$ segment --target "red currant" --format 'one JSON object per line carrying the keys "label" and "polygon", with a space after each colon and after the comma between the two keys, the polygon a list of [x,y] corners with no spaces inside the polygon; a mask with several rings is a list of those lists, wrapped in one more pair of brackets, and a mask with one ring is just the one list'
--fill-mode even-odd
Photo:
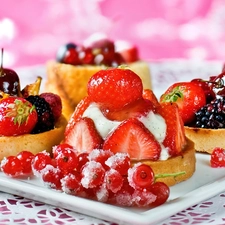
{"label": "red currant", "polygon": [[31,164],[34,157],[34,154],[28,151],[23,151],[19,153],[18,153],[17,157],[20,161],[23,169],[22,168],[22,173],[25,174],[30,174],[32,173],[32,169]]}
{"label": "red currant", "polygon": [[117,170],[123,177],[123,175],[127,175],[128,170],[130,167],[130,160],[129,156],[125,153],[116,153],[116,154],[108,158],[108,160],[104,163],[111,168]]}
{"label": "red currant", "polygon": [[86,152],[82,152],[84,153],[80,153],[78,156],[78,162],[77,171],[81,171],[82,167],[89,161],[89,154]]}
{"label": "red currant", "polygon": [[156,200],[150,205],[154,206],[158,206],[161,205],[166,202],[169,197],[170,191],[169,187],[164,183],[162,182],[157,182],[153,184],[152,184],[149,189],[149,191],[151,191],[155,196],[156,194]]}
{"label": "red currant", "polygon": [[156,195],[155,195],[150,191],[146,189],[142,189],[144,190],[135,190],[132,196],[132,200],[134,204],[135,205],[139,207],[147,207],[151,205],[152,203],[156,201]]}
{"label": "red currant", "polygon": [[55,159],[56,160],[56,164],[61,171],[65,174],[69,173],[76,169],[76,168],[78,164],[78,158],[75,152],[69,149],[64,149],[59,153]]}
{"label": "red currant", "polygon": [[51,165],[47,165],[42,171],[41,173],[42,177],[42,179],[47,186],[53,189],[60,190],[62,189],[61,180],[63,178],[63,174],[60,169],[56,168],[55,167]]}
{"label": "red currant", "polygon": [[71,150],[75,152],[76,151],[73,146],[70,145],[66,143],[63,143],[52,147],[53,158],[56,158],[58,155],[60,153],[64,150]]}
{"label": "red currant", "polygon": [[129,183],[133,188],[138,189],[143,189],[147,188],[153,184],[154,182],[155,176],[154,178],[154,173],[150,166],[149,166],[145,164],[138,163],[133,166],[133,167],[128,170],[128,179]]}
{"label": "red currant", "polygon": [[21,175],[22,175],[23,168],[21,164],[21,161],[15,156],[10,156],[6,158],[4,158],[1,162],[1,170],[7,175],[13,177],[17,177]]}
{"label": "red currant", "polygon": [[34,174],[38,176],[42,169],[43,170],[46,166],[47,165],[52,165],[53,163],[49,153],[45,151],[41,152],[40,152],[36,154],[32,162],[32,169],[34,173]]}
{"label": "red currant", "polygon": [[105,173],[105,169],[103,167],[100,163],[93,161],[89,161],[91,162],[87,162],[83,167],[81,173],[82,177],[81,182],[83,186],[83,187],[88,188],[94,188],[101,185],[103,182],[104,177]]}
{"label": "red currant", "polygon": [[211,166],[212,167],[214,168],[225,167],[225,149],[217,147],[218,148],[215,148],[211,154],[210,162]]}
{"label": "red currant", "polygon": [[121,188],[123,185],[123,178],[121,174],[117,171],[113,169],[109,169],[111,170],[106,171],[104,181],[106,185],[106,188],[114,193],[118,192]]}

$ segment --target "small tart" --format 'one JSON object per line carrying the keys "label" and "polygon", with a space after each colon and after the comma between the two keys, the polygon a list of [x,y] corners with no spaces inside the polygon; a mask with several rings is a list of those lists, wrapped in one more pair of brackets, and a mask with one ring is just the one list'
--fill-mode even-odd
{"label": "small tart", "polygon": [[[53,61],[49,61],[47,64],[47,78],[45,86],[45,92],[52,92],[57,94],[61,96],[63,107],[63,113],[68,120],[76,106],[80,101],[82,99],[87,95],[87,84],[91,76],[100,70],[108,68],[104,66],[95,66],[89,65],[75,66],[67,64],[60,63]],[[139,75],[142,80],[144,89],[151,89],[152,87],[150,72],[148,63],[143,61],[138,61],[128,65],[130,69]]]}
{"label": "small tart", "polygon": [[203,152],[211,154],[214,148],[217,147],[225,148],[225,129],[213,129],[199,128],[189,127],[185,126],[185,133],[186,137],[187,137],[195,143],[195,147],[196,151],[201,152]]}
{"label": "small tart", "polygon": [[30,151],[34,154],[36,154],[41,151],[45,150],[49,152],[51,152],[52,148],[52,146],[56,145],[60,143],[64,136],[64,132],[67,121],[63,115],[58,119],[58,120],[56,124],[55,123],[55,128],[49,131],[37,134],[28,134],[16,136],[9,137],[1,136],[0,139],[0,160],[1,160],[5,157],[16,155],[20,152],[24,150]]}
{"label": "small tart", "polygon": [[161,181],[165,183],[169,186],[172,186],[188,179],[194,174],[196,167],[196,160],[194,144],[191,140],[187,139],[187,143],[185,147],[182,152],[182,154],[174,157],[172,157],[166,160],[151,161],[147,160],[142,160],[141,162],[151,166],[155,174],[155,175],[160,174],[166,174],[177,173],[185,171],[185,174],[180,175],[173,177],[158,178],[157,181]]}

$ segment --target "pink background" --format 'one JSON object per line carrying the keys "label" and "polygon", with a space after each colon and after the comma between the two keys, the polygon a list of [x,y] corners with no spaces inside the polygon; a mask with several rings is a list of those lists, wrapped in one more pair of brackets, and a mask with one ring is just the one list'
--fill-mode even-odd
{"label": "pink background", "polygon": [[116,0],[37,0],[33,1],[29,0],[0,0],[0,47],[5,49],[4,60],[4,65],[14,67],[41,64],[54,57],[59,46],[70,41],[77,43],[81,43],[92,34],[98,32],[104,33],[110,38],[114,40],[126,40],[136,44],[139,48],[140,55],[143,59],[150,60],[158,60],[176,58],[207,60],[224,60],[225,56],[225,7],[224,0]]}

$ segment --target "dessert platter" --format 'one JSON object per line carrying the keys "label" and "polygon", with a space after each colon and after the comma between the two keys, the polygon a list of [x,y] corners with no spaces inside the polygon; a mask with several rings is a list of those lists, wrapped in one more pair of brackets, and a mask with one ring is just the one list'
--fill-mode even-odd
{"label": "dessert platter", "polygon": [[[158,62],[148,64],[149,70],[143,72],[142,76],[138,76],[131,65],[138,58],[127,60],[128,66],[117,67],[121,59],[117,52],[112,53],[119,58],[112,58],[116,68],[99,68],[92,74],[85,72],[82,76],[87,76],[82,84],[87,90],[79,96],[71,92],[71,96],[65,95],[65,91],[68,91],[67,86],[55,86],[52,90],[54,75],[65,78],[65,74],[75,73],[75,68],[81,70],[97,66],[83,66],[75,64],[69,65],[62,60],[71,60],[70,55],[66,57],[64,48],[64,56],[57,62],[57,70],[53,62],[46,66],[39,66],[32,68],[17,70],[20,75],[21,92],[15,96],[8,96],[12,93],[1,93],[2,97],[1,102],[5,102],[3,108],[4,118],[8,124],[21,132],[21,124],[17,126],[19,111],[15,114],[14,106],[19,101],[29,100],[29,111],[28,116],[33,118],[34,123],[30,129],[26,131],[28,122],[24,124],[24,119],[19,119],[24,127],[23,133],[14,133],[15,129],[9,133],[0,127],[1,134],[0,141],[5,139],[10,143],[19,143],[25,137],[38,148],[32,152],[32,145],[23,146],[21,150],[13,146],[18,152],[2,153],[0,179],[0,191],[47,204],[63,209],[119,224],[156,224],[186,209],[225,191],[225,169],[224,165],[225,159],[220,160],[221,149],[204,154],[194,147],[194,142],[191,138],[185,136],[185,130],[193,125],[193,116],[202,106],[206,104],[205,93],[201,87],[203,79],[219,74],[222,68],[220,61],[207,69],[206,64],[189,67],[191,62],[176,62],[175,64]],[[169,85],[186,79],[190,85],[190,73],[193,78],[202,77],[196,84],[192,84],[199,101],[197,109],[183,113],[184,104],[173,103],[186,93],[180,93],[168,99],[171,95],[170,90],[165,92]],[[74,53],[74,49],[79,49],[78,54],[87,56],[88,48],[82,49],[70,43],[65,50]],[[44,149],[36,144],[43,139],[49,139],[51,147]],[[60,127],[59,135],[53,143],[49,137]],[[68,105],[73,98],[73,94],[80,99],[75,103]],[[146,86],[142,86],[147,76],[151,82]],[[46,114],[52,121],[51,128],[46,118]],[[97,45],[98,52],[93,55],[99,59],[99,46]],[[46,84],[45,88],[40,86],[40,80]],[[15,117],[13,125],[8,117]],[[49,108],[42,109],[46,102]],[[36,82],[29,79],[37,77]],[[83,56],[82,60],[91,60]],[[112,44],[107,42],[107,49]],[[58,97],[62,95],[62,102]],[[61,71],[62,65],[66,68]],[[138,63],[138,67],[144,67]],[[181,71],[184,77],[180,77]],[[176,93],[172,88],[172,94]],[[170,83],[164,81],[168,79]]]}

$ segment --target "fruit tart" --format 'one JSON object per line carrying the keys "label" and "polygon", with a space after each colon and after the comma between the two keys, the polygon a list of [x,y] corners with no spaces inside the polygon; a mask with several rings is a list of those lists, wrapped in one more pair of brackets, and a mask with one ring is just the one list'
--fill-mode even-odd
{"label": "fruit tart", "polygon": [[61,96],[63,105],[63,113],[67,119],[70,117],[76,106],[87,94],[87,84],[90,77],[98,71],[110,67],[116,67],[120,65],[127,65],[141,77],[145,89],[146,88],[151,88],[151,78],[148,63],[139,59],[137,48],[136,46],[123,44],[124,48],[117,48],[122,45],[104,38],[96,40],[89,41],[88,44],[78,45],[73,43],[69,43],[60,47],[57,53],[56,60],[47,62],[47,79],[45,87],[45,91],[55,93]]}
{"label": "fruit tart", "polygon": [[225,88],[223,79],[225,72],[223,71],[220,75],[214,76],[209,77],[209,80],[203,80],[199,78],[194,79],[189,82],[179,82],[174,84],[167,89],[160,99],[161,102],[168,102],[177,103],[183,121],[185,126],[185,135],[191,140],[195,143],[195,147],[196,151],[201,152],[205,152],[211,154],[216,147],[225,148],[225,138],[224,140],[225,132]]}
{"label": "fruit tart", "polygon": [[38,77],[36,81],[32,84],[27,84],[21,91],[20,84],[20,80],[18,75],[14,70],[3,68],[1,65],[0,72],[0,160],[8,156],[15,155],[24,150],[28,149],[35,154],[45,149],[47,151],[51,151],[53,145],[59,144],[62,139],[67,121],[62,114],[62,105],[60,97],[58,95],[51,93],[45,93],[39,94],[42,77]]}
{"label": "fruit tart", "polygon": [[62,143],[72,145],[79,153],[86,152],[90,153],[95,149],[109,150],[114,153],[127,153],[131,159],[133,166],[141,162],[152,167],[155,174],[179,174],[179,176],[168,176],[164,178],[157,178],[157,181],[162,181],[170,186],[174,185],[191,177],[195,171],[195,151],[193,143],[185,137],[183,122],[179,113],[177,104],[173,103],[159,103],[153,92],[149,89],[144,89],[141,78],[131,70],[126,68],[110,68],[96,72],[88,81],[87,95],[80,101],[67,124],[65,132],[65,137]]}

